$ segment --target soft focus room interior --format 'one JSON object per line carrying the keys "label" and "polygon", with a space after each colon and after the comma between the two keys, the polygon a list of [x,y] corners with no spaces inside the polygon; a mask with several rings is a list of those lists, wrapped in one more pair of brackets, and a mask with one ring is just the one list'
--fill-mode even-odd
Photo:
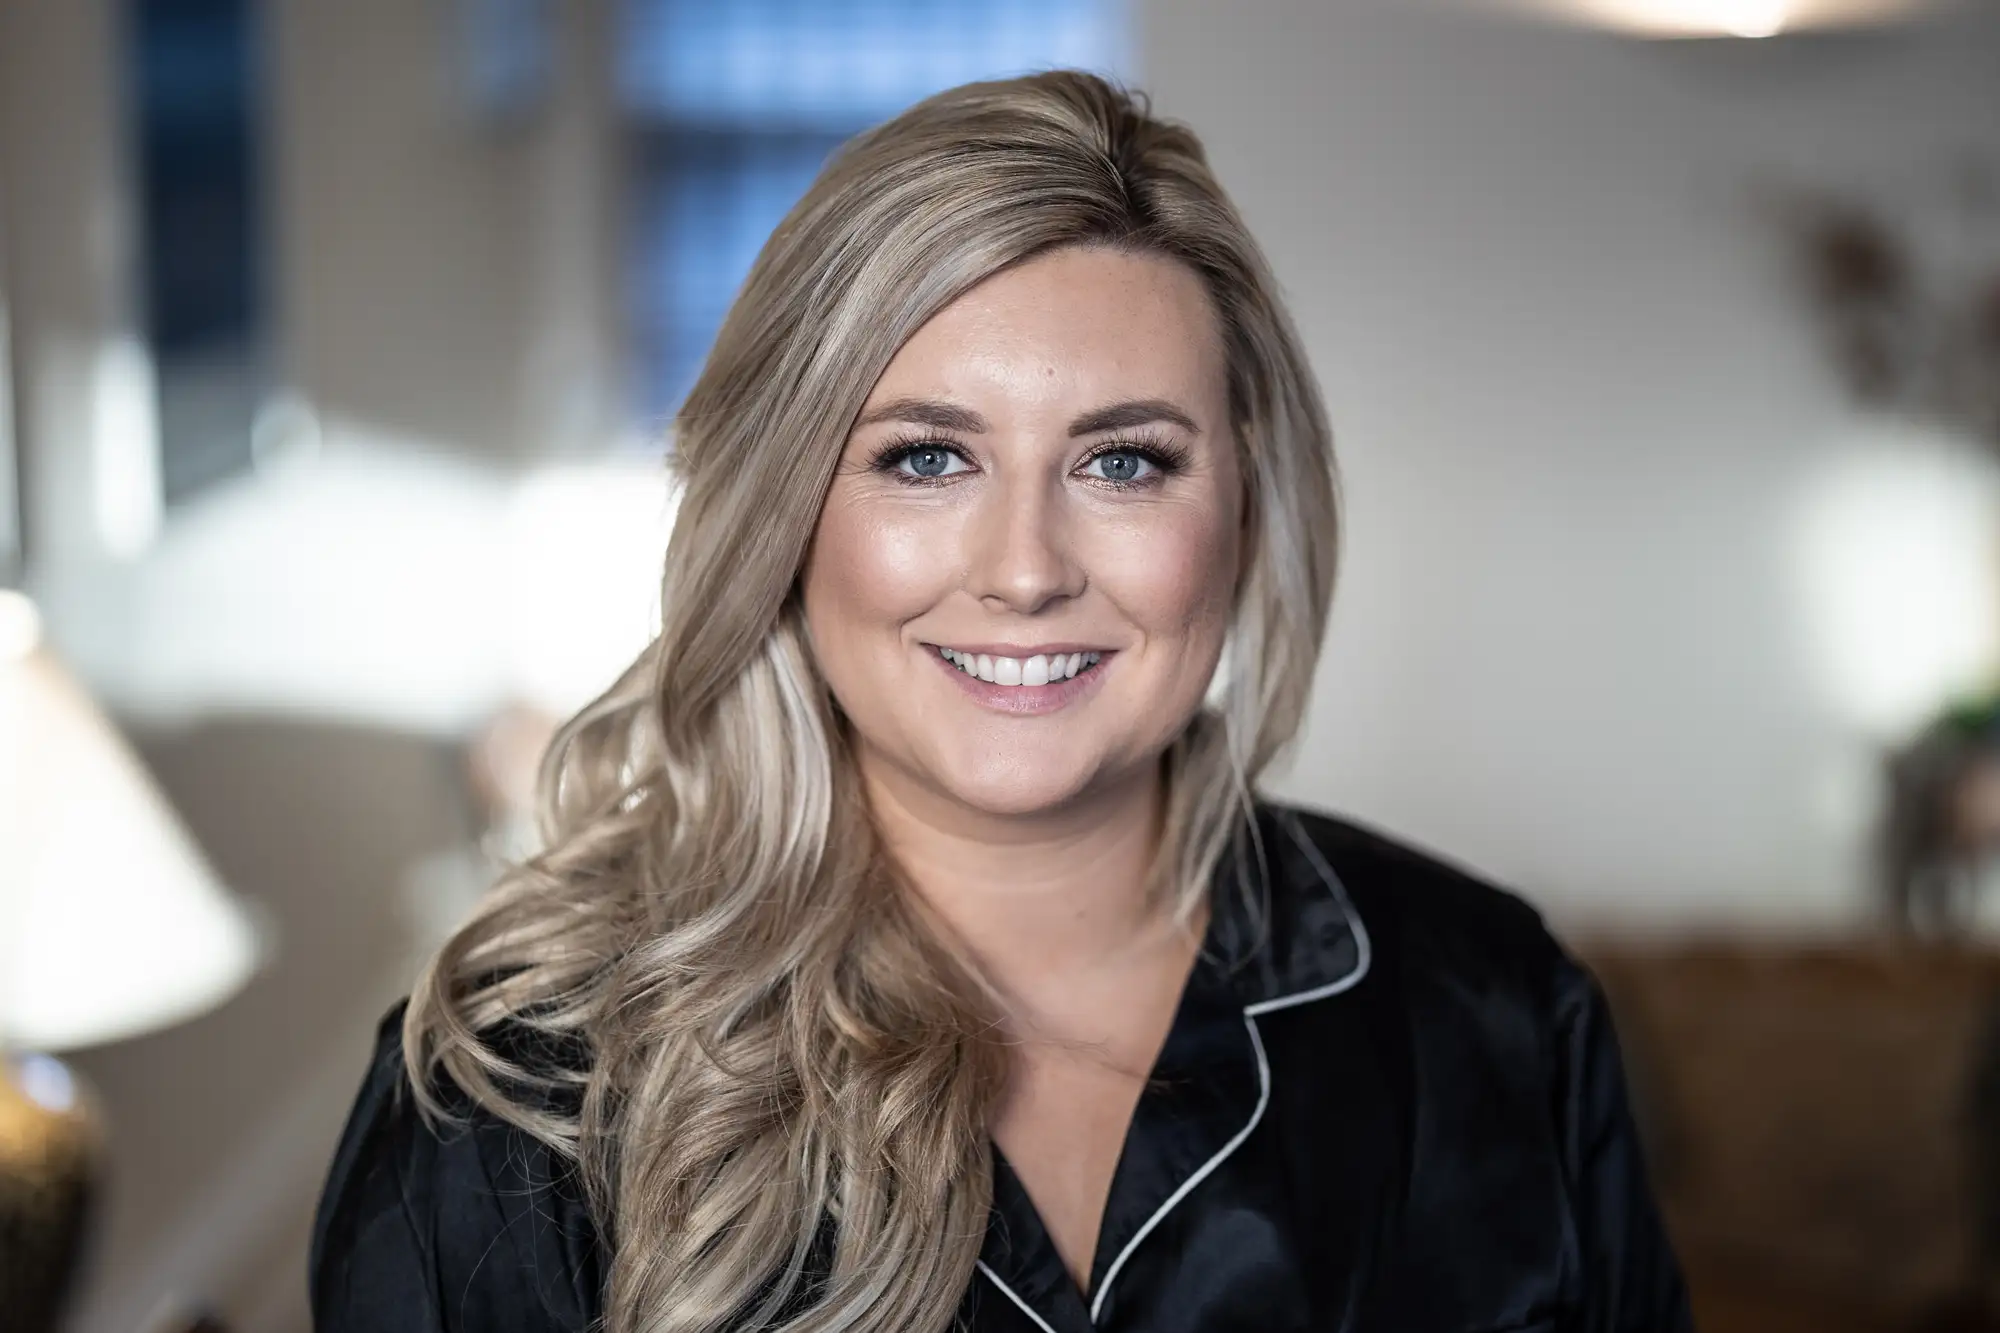
{"label": "soft focus room interior", "polygon": [[[1707,1330],[2000,1328],[2000,826],[2000,6],[1756,0],[959,0],[0,0],[0,577],[110,744],[121,735],[183,858],[255,946],[255,963],[206,1005],[53,1041],[103,1132],[101,1180],[65,1325],[72,1333],[305,1332],[304,1255],[314,1197],[380,1015],[527,832],[525,782],[551,722],[590,698],[646,641],[671,509],[663,424],[757,245],[834,143],[939,86],[1062,63],[1117,72],[1196,128],[1275,268],[1327,393],[1344,473],[1345,561],[1309,724],[1274,788],[1437,850],[1527,895],[1600,974],[1616,1008],[1655,1175]],[[137,930],[151,862],[136,857],[113,890],[86,878],[71,925]],[[72,947],[0,912],[0,968]],[[85,949],[26,998],[50,1004],[102,984]],[[39,770],[19,767],[0,797],[28,808]],[[170,923],[138,943],[166,953],[195,938]]]}

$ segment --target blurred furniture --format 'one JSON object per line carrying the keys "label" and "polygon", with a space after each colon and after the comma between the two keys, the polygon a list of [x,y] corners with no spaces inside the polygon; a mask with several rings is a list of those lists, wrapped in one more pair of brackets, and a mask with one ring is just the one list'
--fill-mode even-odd
{"label": "blurred furniture", "polygon": [[148,1333],[230,1333],[229,1325],[216,1316],[208,1314],[200,1314],[184,1320],[175,1320],[159,1328],[148,1330]]}
{"label": "blurred furniture", "polygon": [[1981,898],[2000,884],[2000,693],[1990,693],[1948,706],[1915,737],[1886,756],[1887,802],[1880,852],[1883,896],[1892,926],[1918,935],[1965,935],[1975,928]]}
{"label": "blurred furniture", "polygon": [[180,1022],[221,1002],[241,986],[255,969],[257,947],[249,922],[220,886],[133,754],[41,643],[35,610],[21,594],[0,588],[0,1308],[10,1333],[53,1328],[75,1269],[102,1138],[88,1095],[69,1070],[44,1052],[111,1041]]}
{"label": "blurred furniture", "polygon": [[354,717],[211,708],[190,716],[149,716],[128,724],[128,734],[224,882],[253,897],[276,943],[268,962],[235,998],[196,1020],[134,1040],[75,1052],[68,1061],[87,1077],[117,1132],[118,1161],[101,1200],[89,1269],[76,1299],[72,1333],[164,1333],[147,1322],[162,1305],[207,1309],[245,1333],[311,1333],[306,1300],[306,1250],[314,1206],[335,1142],[373,1047],[376,1023],[469,903],[480,826],[478,803],[466,789],[462,739]]}
{"label": "blurred furniture", "polygon": [[1688,1272],[1703,1333],[1930,1333],[2000,1329],[2000,959],[2000,952],[1961,945],[1919,945],[1886,941],[1814,943],[1691,941],[1658,945],[1601,943],[1584,951],[1612,1002],[1661,1201]]}
{"label": "blurred furniture", "polygon": [[97,1123],[77,1098],[75,1085],[66,1068],[47,1056],[6,1056],[0,1066],[0,1328],[13,1329],[17,1318],[26,1329],[49,1327],[72,1280],[82,1242],[91,1181],[99,1151]]}

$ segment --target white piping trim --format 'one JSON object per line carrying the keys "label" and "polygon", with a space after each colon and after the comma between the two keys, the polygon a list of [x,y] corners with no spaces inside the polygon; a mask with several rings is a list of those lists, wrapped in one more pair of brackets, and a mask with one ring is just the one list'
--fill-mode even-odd
{"label": "white piping trim", "polygon": [[[1134,1235],[1107,1269],[1089,1309],[1090,1320],[1095,1326],[1118,1274],[1142,1242],[1177,1204],[1232,1155],[1259,1125],[1269,1103],[1272,1086],[1270,1067],[1256,1019],[1264,1014],[1329,997],[1352,988],[1368,973],[1372,959],[1372,945],[1364,925],[1330,866],[1298,825],[1295,817],[1286,812],[1279,817],[1340,904],[1357,944],[1356,966],[1345,976],[1316,988],[1247,1005],[1242,1012],[1257,1061],[1260,1088],[1258,1100],[1247,1125],[1174,1191]],[[976,1266],[1045,1333],[1055,1331],[982,1260]]]}
{"label": "white piping trim", "polygon": [[1338,879],[1317,848],[1298,826],[1296,817],[1287,813],[1281,818],[1294,839],[1304,851],[1330,892],[1339,900],[1357,945],[1357,962],[1352,972],[1333,982],[1310,990],[1255,1003],[1245,1008],[1246,1016],[1253,1017],[1338,994],[1357,984],[1367,974],[1372,962],[1372,942],[1363,922],[1353,907]]}
{"label": "white piping trim", "polygon": [[1095,1326],[1118,1274],[1145,1238],[1180,1201],[1225,1161],[1258,1126],[1269,1102],[1271,1083],[1268,1061],[1255,1018],[1246,1011],[1244,1019],[1256,1055],[1260,1085],[1259,1097],[1250,1119],[1243,1128],[1174,1192],[1134,1235],[1107,1270],[1090,1307],[1091,1322]]}
{"label": "white piping trim", "polygon": [[1032,1321],[1044,1333],[1057,1333],[1053,1328],[982,1260],[977,1260],[976,1267]]}

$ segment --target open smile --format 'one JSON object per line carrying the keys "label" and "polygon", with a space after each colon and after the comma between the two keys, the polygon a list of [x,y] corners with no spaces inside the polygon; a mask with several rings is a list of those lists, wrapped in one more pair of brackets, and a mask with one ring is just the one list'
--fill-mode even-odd
{"label": "open smile", "polygon": [[927,643],[931,654],[975,700],[1000,711],[1027,714],[1047,712],[1062,708],[1087,692],[1102,674],[1105,662],[1115,654],[1110,650],[1085,648],[1078,645],[1051,645],[1006,654]]}
{"label": "open smile", "polygon": [[1039,653],[1023,657],[977,653],[939,646],[936,652],[961,671],[982,681],[1009,687],[1032,687],[1044,686],[1077,676],[1080,672],[1098,664],[1103,654],[1098,651]]}

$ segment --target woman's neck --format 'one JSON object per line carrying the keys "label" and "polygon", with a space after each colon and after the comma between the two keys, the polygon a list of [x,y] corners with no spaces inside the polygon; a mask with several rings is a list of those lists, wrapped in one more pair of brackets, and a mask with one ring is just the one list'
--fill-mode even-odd
{"label": "woman's neck", "polygon": [[1068,998],[1097,989],[1089,978],[1112,979],[1132,969],[1156,967],[1163,953],[1191,956],[1190,933],[1198,940],[1203,921],[1181,924],[1150,884],[1163,822],[1164,788],[1158,773],[1141,774],[1057,810],[1027,818],[985,815],[864,757],[861,767],[884,846],[925,906],[963,946],[1017,1017],[1067,1028]]}

